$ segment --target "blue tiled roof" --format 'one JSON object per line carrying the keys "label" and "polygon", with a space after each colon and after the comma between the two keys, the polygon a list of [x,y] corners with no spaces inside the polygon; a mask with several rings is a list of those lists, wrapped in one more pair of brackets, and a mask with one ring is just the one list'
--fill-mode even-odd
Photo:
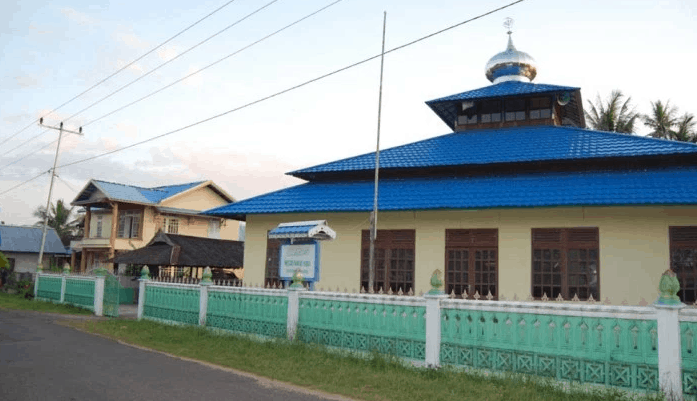
{"label": "blue tiled roof", "polygon": [[[203,181],[174,185],[151,188],[145,188],[129,185],[97,180],[91,182],[110,199],[148,204],[156,204],[172,196],[201,184]],[[89,186],[77,196],[74,202],[78,202],[87,200],[94,189]]]}
{"label": "blue tiled roof", "polygon": [[[433,178],[389,179],[380,180],[379,209],[383,211],[488,208],[498,208],[610,205],[697,205],[697,167],[633,171],[573,172],[503,176]],[[373,206],[373,181],[310,182],[209,210],[203,214],[242,219],[248,214],[291,213],[296,212],[369,212]]]}
{"label": "blue tiled roof", "polygon": [[559,92],[580,90],[580,88],[545,84],[537,84],[525,82],[513,81],[509,81],[491,85],[477,89],[464,92],[432,100],[425,102],[429,105],[442,102],[482,99],[504,97],[532,94],[550,93]]}
{"label": "blue tiled roof", "polygon": [[[380,156],[380,168],[420,168],[522,162],[620,157],[667,155],[686,153],[697,153],[697,145],[689,143],[569,127],[549,126],[528,126],[487,130],[483,129],[453,133],[381,151]],[[375,152],[294,171],[287,174],[311,180],[314,175],[329,172],[337,172],[373,170],[375,165]]]}
{"label": "blue tiled roof", "polygon": [[[31,253],[39,253],[43,233],[43,229],[39,227],[11,226],[6,225],[0,225],[0,235],[2,239],[0,246],[0,251],[4,252]],[[44,247],[44,252],[50,254],[66,254],[68,253],[54,229],[50,228],[47,231],[46,241]]]}
{"label": "blue tiled roof", "polygon": [[308,225],[306,226],[294,226],[278,227],[270,231],[268,235],[292,234],[301,234],[306,233],[316,225]]}

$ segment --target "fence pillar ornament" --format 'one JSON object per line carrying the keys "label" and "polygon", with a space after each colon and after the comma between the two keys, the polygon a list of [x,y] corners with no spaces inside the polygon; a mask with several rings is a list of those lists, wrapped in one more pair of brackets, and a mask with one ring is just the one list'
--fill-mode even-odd
{"label": "fence pillar ornament", "polygon": [[[293,275],[294,283],[287,289],[288,297],[287,328],[287,339],[293,341],[296,337],[299,315],[299,299],[300,293],[308,290],[302,286],[302,279],[299,284],[295,282],[295,278],[296,274],[299,274],[299,270]],[[299,277],[302,277],[301,273]]]}
{"label": "fence pillar ornament", "polygon": [[146,284],[150,279],[149,273],[149,269],[146,264],[141,270],[141,275],[139,281],[139,286],[137,318],[139,320],[141,320],[143,316],[145,299],[146,295]]}
{"label": "fence pillar ornament", "polygon": [[659,284],[660,295],[653,305],[657,313],[658,362],[659,384],[660,388],[669,400],[683,400],[682,374],[681,335],[680,331],[679,312],[685,306],[676,295],[680,288],[679,282],[674,272],[670,268],[662,274]]}
{"label": "fence pillar ornament", "polygon": [[141,274],[140,279],[143,280],[148,280],[150,279],[149,270],[148,266],[146,265],[145,264],[141,270]]}
{"label": "fence pillar ornament", "polygon": [[659,289],[660,295],[655,304],[666,305],[678,305],[682,304],[677,294],[680,289],[680,285],[678,280],[674,271],[668,268],[662,275],[659,284]]}
{"label": "fence pillar ornament", "polygon": [[42,265],[37,265],[37,273],[41,273],[43,272],[43,268]]}
{"label": "fence pillar ornament", "polygon": [[290,287],[293,288],[304,288],[303,284],[303,280],[304,278],[301,269],[297,269],[293,275],[292,278],[292,283]]}
{"label": "fence pillar ornament", "polygon": [[94,270],[93,272],[95,276],[103,276],[101,277],[108,275],[109,271],[105,268],[101,267]]}
{"label": "fence pillar ornament", "polygon": [[212,284],[212,272],[210,267],[206,267],[203,272],[202,274],[202,278],[201,282],[202,286],[204,283],[207,284]]}
{"label": "fence pillar ornament", "polygon": [[432,289],[427,293],[430,295],[439,295],[444,294],[443,288],[443,281],[442,272],[437,268],[433,273],[431,277],[430,282]]}

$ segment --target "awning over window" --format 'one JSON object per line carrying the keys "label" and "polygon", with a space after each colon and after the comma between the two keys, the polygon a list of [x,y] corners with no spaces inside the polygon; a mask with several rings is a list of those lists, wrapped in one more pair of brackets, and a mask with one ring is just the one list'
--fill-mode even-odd
{"label": "awning over window", "polygon": [[268,238],[273,239],[310,239],[323,240],[336,239],[336,232],[328,226],[326,220],[317,220],[315,221],[307,221],[282,223],[268,233]]}

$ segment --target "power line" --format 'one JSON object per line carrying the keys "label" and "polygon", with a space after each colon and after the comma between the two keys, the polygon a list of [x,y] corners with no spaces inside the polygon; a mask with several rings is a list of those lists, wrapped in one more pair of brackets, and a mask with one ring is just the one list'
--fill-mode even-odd
{"label": "power line", "polygon": [[[145,57],[151,54],[155,51],[203,21],[235,1],[236,0],[231,0],[226,3],[195,22],[168,39],[158,45],[139,57],[105,78],[90,87],[84,91],[65,102],[42,117],[50,115],[66,105],[77,99],[96,87],[100,85]],[[32,126],[34,124],[40,120],[36,119],[22,129],[0,142],[1,145]]]}
{"label": "power line", "polygon": [[82,125],[85,127],[91,124],[125,109],[160,92],[197,74],[205,70],[258,44],[295,25],[344,0],[337,0],[321,8],[312,13],[305,16],[289,24],[238,50],[206,66],[183,77],[167,85],[136,100],[122,106],[95,119],[90,121]]}
{"label": "power line", "polygon": [[5,152],[4,155],[6,155],[24,145],[41,136],[50,131],[48,130],[44,130],[44,131],[38,134],[23,142],[19,145]]}
{"label": "power line", "polygon": [[36,176],[17,185],[11,188],[0,193],[0,196],[5,194],[28,183],[35,180],[45,174],[47,174],[51,172],[50,168],[49,170],[46,171],[41,173]]}
{"label": "power line", "polygon": [[266,8],[280,0],[273,0],[240,19],[231,24],[181,53],[169,60],[152,69],[146,73],[114,91],[83,109],[64,120],[65,121],[69,120],[109,98],[119,92],[153,73],[163,67],[176,60],[191,51],[231,28],[247,19]]}
{"label": "power line", "polygon": [[17,163],[22,160],[56,143],[58,141],[56,140],[53,141],[39,148],[34,151],[29,153],[24,156],[9,163],[1,167],[0,166],[0,171],[1,171],[5,168]]}
{"label": "power line", "polygon": [[[267,96],[215,115],[168,132],[146,139],[142,141],[107,152],[62,165],[58,168],[66,167],[92,160],[132,148],[140,145],[193,127],[213,120],[270,99],[326,78],[381,57],[381,53],[312,79]],[[402,49],[420,42],[473,21],[474,21],[522,2],[526,0],[517,0],[508,4],[448,27],[386,51],[384,54],[388,54]]]}

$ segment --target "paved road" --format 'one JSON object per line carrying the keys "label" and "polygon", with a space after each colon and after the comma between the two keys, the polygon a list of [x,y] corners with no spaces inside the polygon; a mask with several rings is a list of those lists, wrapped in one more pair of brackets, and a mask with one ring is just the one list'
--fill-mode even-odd
{"label": "paved road", "polygon": [[295,390],[277,383],[166,356],[158,353],[140,350],[56,324],[53,316],[41,314],[0,310],[0,401],[23,400],[83,400],[87,401],[116,400],[196,400],[245,400],[319,401],[340,398],[336,397],[325,398]]}

